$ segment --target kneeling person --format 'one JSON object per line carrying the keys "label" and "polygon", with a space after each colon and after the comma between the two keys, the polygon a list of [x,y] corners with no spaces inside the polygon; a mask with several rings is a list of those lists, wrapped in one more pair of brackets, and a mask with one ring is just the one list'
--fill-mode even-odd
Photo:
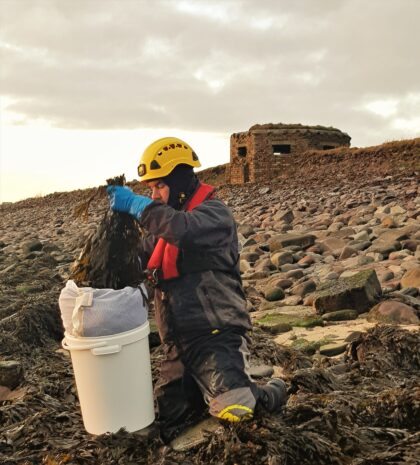
{"label": "kneeling person", "polygon": [[151,190],[151,198],[134,194],[129,188],[114,186],[108,188],[111,206],[114,210],[132,214],[149,234],[144,238],[141,260],[155,286],[155,316],[165,354],[155,392],[158,408],[158,415],[163,439],[168,440],[207,404],[211,415],[224,420],[235,422],[252,418],[257,403],[270,412],[278,411],[287,399],[284,381],[276,379],[261,387],[253,382],[249,374],[247,333],[251,327],[239,270],[238,240],[235,222],[231,212],[223,202],[217,198],[213,187],[199,182],[192,168],[201,166],[197,156],[188,144],[178,138],[163,138],[152,143],[144,152],[138,169],[140,178]]}

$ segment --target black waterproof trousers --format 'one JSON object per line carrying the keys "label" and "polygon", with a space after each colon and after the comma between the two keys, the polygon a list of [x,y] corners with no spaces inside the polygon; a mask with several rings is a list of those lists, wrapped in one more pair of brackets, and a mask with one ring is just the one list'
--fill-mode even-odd
{"label": "black waterproof trousers", "polygon": [[230,328],[205,336],[201,335],[187,344],[168,343],[164,344],[165,358],[161,367],[160,379],[155,389],[155,394],[158,407],[158,417],[163,440],[169,440],[188,424],[200,415],[208,406],[210,414],[218,418],[232,422],[239,421],[252,417],[257,399],[257,388],[249,375],[247,340],[243,329]]}

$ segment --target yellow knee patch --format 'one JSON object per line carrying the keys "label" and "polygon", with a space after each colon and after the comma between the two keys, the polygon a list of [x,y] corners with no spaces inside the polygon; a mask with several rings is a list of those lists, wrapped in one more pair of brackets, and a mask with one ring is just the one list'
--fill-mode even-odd
{"label": "yellow knee patch", "polygon": [[249,420],[253,417],[253,410],[249,407],[237,404],[233,404],[228,406],[218,413],[217,418],[231,422],[237,422]]}

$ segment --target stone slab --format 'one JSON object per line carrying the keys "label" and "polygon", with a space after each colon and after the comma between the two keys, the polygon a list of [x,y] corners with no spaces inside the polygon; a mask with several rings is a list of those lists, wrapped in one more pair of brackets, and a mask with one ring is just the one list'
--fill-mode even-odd
{"label": "stone slab", "polygon": [[205,442],[209,433],[213,433],[217,430],[223,428],[219,421],[212,417],[208,418],[193,426],[188,428],[170,443],[170,445],[175,451],[182,452],[189,450]]}

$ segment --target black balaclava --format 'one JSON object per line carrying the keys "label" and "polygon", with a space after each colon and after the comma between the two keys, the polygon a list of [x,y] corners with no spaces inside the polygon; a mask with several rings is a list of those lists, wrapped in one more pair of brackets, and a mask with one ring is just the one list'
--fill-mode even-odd
{"label": "black balaclava", "polygon": [[199,182],[191,166],[185,164],[181,164],[176,166],[170,174],[162,178],[163,182],[170,187],[170,193],[168,201],[168,205],[178,210],[180,210],[196,189]]}

